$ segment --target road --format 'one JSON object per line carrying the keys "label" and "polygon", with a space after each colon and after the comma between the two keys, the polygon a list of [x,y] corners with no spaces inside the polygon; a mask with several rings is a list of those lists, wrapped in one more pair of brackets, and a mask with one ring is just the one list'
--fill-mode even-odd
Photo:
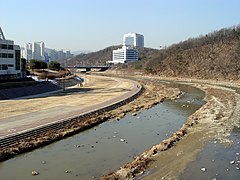
{"label": "road", "polygon": [[81,115],[110,105],[123,100],[135,94],[139,91],[139,84],[133,81],[129,80],[116,78],[97,76],[86,76],[87,80],[85,85],[82,87],[75,86],[67,89],[65,92],[60,92],[50,93],[42,95],[31,97],[24,97],[19,99],[11,100],[0,100],[0,138],[3,138],[7,136],[17,134],[30,129],[50,123],[56,123],[60,121]]}

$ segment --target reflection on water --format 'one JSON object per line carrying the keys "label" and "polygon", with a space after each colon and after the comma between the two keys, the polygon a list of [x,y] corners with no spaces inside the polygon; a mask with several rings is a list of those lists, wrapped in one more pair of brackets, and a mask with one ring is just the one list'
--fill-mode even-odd
{"label": "reflection on water", "polygon": [[14,158],[4,162],[0,163],[0,174],[1,180],[26,179],[24,180],[32,179],[31,171],[35,170],[41,173],[33,178],[36,179],[89,179],[103,175],[115,170],[124,164],[132,160],[134,156],[140,154],[154,145],[160,142],[182,126],[188,116],[201,106],[204,102],[200,100],[205,96],[203,92],[195,88],[189,88],[189,86],[182,85],[181,87],[186,92],[181,99],[172,102],[168,101],[158,105],[148,110],[143,110],[136,116],[128,115],[119,121],[112,120],[104,123],[96,127],[60,141],[25,154],[19,155]]}

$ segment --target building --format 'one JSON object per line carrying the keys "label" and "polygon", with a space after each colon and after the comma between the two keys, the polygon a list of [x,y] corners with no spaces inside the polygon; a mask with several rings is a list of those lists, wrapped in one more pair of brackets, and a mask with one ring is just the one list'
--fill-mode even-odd
{"label": "building", "polygon": [[126,63],[136,61],[138,61],[138,50],[136,49],[131,48],[133,47],[127,46],[123,46],[121,49],[113,50],[113,59],[112,61],[108,61],[108,63],[113,64]]}
{"label": "building", "polygon": [[25,46],[25,59],[29,60],[28,61],[32,59],[33,59],[32,47],[32,43],[27,43]]}
{"label": "building", "polygon": [[54,49],[50,49],[49,53],[50,61],[54,61],[58,60],[58,51]]}
{"label": "building", "polygon": [[46,48],[44,42],[36,42],[32,43],[29,43],[25,44],[25,47],[22,47],[21,50],[21,57],[26,59],[28,61],[32,59],[41,60],[47,62],[61,60],[71,58],[73,57],[73,54],[71,54],[70,50],[65,52],[62,50],[58,51],[54,49]]}
{"label": "building", "polygon": [[123,45],[126,46],[140,47],[144,47],[144,36],[140,34],[136,33],[126,33],[128,34],[124,34],[123,39]]}
{"label": "building", "polygon": [[68,58],[72,58],[73,56],[73,54],[71,54],[70,50],[68,51],[66,51],[66,56],[67,60]]}
{"label": "building", "polygon": [[32,58],[38,60],[45,60],[45,46],[44,42],[34,42],[32,45]]}
{"label": "building", "polygon": [[2,31],[1,26],[0,28],[0,80],[7,79],[12,79],[19,78],[23,77],[25,73],[21,71],[21,50],[19,45],[15,45],[13,40],[6,40]]}

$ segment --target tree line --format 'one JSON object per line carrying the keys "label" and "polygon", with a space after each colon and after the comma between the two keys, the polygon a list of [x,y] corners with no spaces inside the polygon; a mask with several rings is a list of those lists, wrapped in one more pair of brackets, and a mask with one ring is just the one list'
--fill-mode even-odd
{"label": "tree line", "polygon": [[60,63],[56,61],[52,61],[48,63],[45,62],[40,60],[32,59],[29,62],[29,68],[33,70],[34,69],[48,69],[46,68],[53,70],[59,71],[61,68]]}

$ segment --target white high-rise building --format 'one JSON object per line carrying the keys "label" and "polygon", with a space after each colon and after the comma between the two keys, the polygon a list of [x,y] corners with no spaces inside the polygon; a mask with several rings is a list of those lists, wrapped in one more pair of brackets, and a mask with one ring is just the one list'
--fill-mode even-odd
{"label": "white high-rise building", "polygon": [[33,59],[32,46],[32,44],[31,43],[27,43],[26,45],[25,43],[25,47],[21,48],[21,57],[26,59],[28,61],[32,59]]}
{"label": "white high-rise building", "polygon": [[138,61],[138,50],[136,49],[134,49],[128,46],[123,46],[121,49],[113,50],[113,61],[109,61],[108,63],[118,64],[121,63],[126,63],[136,61]]}
{"label": "white high-rise building", "polygon": [[38,60],[43,60],[45,59],[44,54],[45,56],[45,46],[44,42],[34,42],[32,45],[32,58]]}
{"label": "white high-rise building", "polygon": [[123,39],[123,45],[126,46],[140,47],[144,47],[144,36],[140,34],[136,33],[126,33],[128,34],[124,34]]}
{"label": "white high-rise building", "polygon": [[0,26],[0,80],[3,79],[7,79],[20,78],[24,76],[24,72],[22,72],[21,65],[21,59],[20,46],[16,45],[14,45],[14,41],[10,40],[6,40]]}
{"label": "white high-rise building", "polygon": [[25,57],[28,61],[32,59],[33,59],[32,47],[32,43],[27,43],[25,46],[25,51],[26,55],[25,56],[27,57]]}

